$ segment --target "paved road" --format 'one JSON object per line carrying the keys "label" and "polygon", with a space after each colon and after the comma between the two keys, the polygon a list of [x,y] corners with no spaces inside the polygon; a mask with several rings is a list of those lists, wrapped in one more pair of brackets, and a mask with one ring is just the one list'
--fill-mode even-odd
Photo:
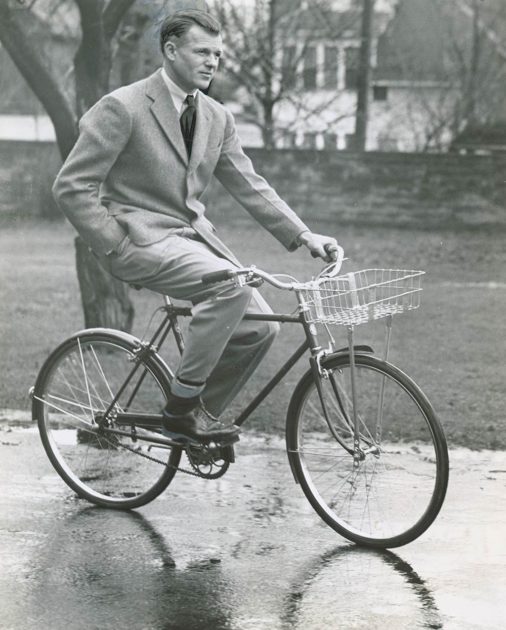
{"label": "paved road", "polygon": [[449,495],[440,517],[428,532],[417,541],[392,553],[364,552],[347,543],[319,521],[292,480],[281,441],[245,436],[238,447],[238,460],[222,480],[208,481],[178,475],[167,491],[153,503],[131,514],[96,509],[75,498],[50,468],[34,428],[8,426],[5,421],[0,424],[0,627],[7,629],[192,629],[272,630],[293,628],[316,629],[391,629],[444,628],[450,630],[504,629],[506,622],[506,453],[457,451],[451,453],[452,471]]}

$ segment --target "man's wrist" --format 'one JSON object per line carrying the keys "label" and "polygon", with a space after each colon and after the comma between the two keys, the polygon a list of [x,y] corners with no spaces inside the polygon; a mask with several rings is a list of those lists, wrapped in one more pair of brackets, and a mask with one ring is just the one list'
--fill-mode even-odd
{"label": "man's wrist", "polygon": [[312,234],[310,230],[306,230],[302,232],[297,236],[297,243],[300,245],[306,245],[309,241]]}

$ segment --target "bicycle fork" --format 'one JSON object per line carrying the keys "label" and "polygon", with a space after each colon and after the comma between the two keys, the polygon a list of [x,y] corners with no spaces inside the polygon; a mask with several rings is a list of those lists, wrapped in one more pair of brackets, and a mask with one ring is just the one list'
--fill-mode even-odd
{"label": "bicycle fork", "polygon": [[[354,468],[358,468],[369,452],[379,456],[382,435],[381,430],[383,419],[385,376],[381,379],[377,403],[375,424],[374,439],[368,442],[366,438],[366,448],[361,447],[360,415],[358,407],[356,360],[356,352],[363,349],[370,351],[372,349],[354,345],[354,329],[351,325],[348,329],[348,346],[347,350],[350,362],[351,410],[351,416],[347,409],[338,386],[331,372],[329,373],[321,363],[322,359],[326,356],[326,352],[314,350],[310,361],[318,394],[326,422],[334,438],[353,456]],[[322,379],[329,379],[341,414],[353,437],[353,449],[346,445],[342,439],[337,433],[331,419],[322,386]],[[388,358],[391,337],[392,317],[388,316],[386,323],[386,336],[383,360],[387,362]]]}

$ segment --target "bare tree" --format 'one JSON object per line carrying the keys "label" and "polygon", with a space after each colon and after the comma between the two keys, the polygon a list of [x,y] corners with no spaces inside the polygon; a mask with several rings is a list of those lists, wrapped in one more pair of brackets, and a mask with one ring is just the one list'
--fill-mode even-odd
{"label": "bare tree", "polygon": [[[46,110],[54,126],[58,146],[63,160],[68,155],[77,138],[77,119],[108,91],[112,59],[112,47],[114,37],[123,16],[136,0],[75,0],[79,14],[82,37],[74,59],[75,103],[71,102],[65,90],[62,77],[54,74],[50,57],[44,54],[30,35],[30,14],[37,0],[0,0],[0,40],[21,73]],[[81,291],[86,326],[107,326],[130,331],[133,322],[134,310],[128,295],[128,286],[105,273],[89,250],[80,239],[76,239],[76,262]],[[58,14],[51,10],[54,4],[46,3],[46,23],[58,18]]]}
{"label": "bare tree", "polygon": [[[223,63],[226,73],[245,95],[245,120],[259,127],[265,148],[274,148],[279,127],[275,109],[283,102],[291,105],[297,113],[298,120],[306,119],[329,108],[337,100],[337,90],[318,99],[306,99],[304,90],[299,88],[300,76],[304,82],[307,73],[317,73],[316,60],[310,58],[311,47],[322,39],[335,42],[344,31],[356,26],[359,14],[349,14],[338,23],[336,19],[336,13],[329,0],[313,0],[309,3],[301,0],[257,0],[251,4],[239,4],[231,0],[216,0],[209,2],[222,25],[226,51]],[[342,113],[336,120],[346,116]]]}

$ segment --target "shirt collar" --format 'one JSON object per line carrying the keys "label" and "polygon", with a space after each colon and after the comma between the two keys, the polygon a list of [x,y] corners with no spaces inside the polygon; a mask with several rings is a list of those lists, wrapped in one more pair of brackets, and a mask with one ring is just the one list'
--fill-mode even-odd
{"label": "shirt collar", "polygon": [[[168,75],[164,67],[162,67],[161,71],[161,75],[168,89],[174,103],[176,110],[180,116],[184,107],[184,102],[188,94],[177,85]],[[198,91],[197,89],[190,93],[195,97]]]}

